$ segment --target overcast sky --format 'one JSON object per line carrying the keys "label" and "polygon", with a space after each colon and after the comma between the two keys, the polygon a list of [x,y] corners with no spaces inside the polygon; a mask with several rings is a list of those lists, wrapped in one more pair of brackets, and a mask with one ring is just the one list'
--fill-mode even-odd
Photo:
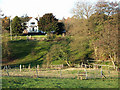
{"label": "overcast sky", "polygon": [[[76,1],[79,1],[77,0],[0,0],[0,7],[5,15],[14,17],[14,16],[18,15],[16,16],[21,16],[25,14],[29,15],[27,16],[37,17],[39,13],[40,18],[41,17],[46,13],[54,13],[52,14],[56,16],[56,18],[61,19],[64,17],[67,18],[67,17],[71,17],[72,15],[71,10],[74,6]],[[88,1],[94,3],[98,1],[99,0],[82,0],[84,1]]]}

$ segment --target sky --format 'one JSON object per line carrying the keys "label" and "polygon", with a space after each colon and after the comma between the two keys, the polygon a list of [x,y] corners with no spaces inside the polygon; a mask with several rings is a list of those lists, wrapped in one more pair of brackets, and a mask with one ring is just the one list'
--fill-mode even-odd
{"label": "sky", "polygon": [[[7,16],[15,17],[17,14],[17,16],[21,16],[25,14],[27,14],[29,16],[33,17],[37,17],[39,15],[41,17],[46,13],[53,13],[54,16],[58,19],[63,19],[61,18],[65,17],[63,18],[72,17],[72,13],[71,12],[72,8],[74,8],[75,4],[75,2],[80,1],[82,1],[80,0],[0,0],[0,9],[2,9],[3,13]],[[91,3],[95,3],[99,0],[82,0],[83,1],[87,1]]]}

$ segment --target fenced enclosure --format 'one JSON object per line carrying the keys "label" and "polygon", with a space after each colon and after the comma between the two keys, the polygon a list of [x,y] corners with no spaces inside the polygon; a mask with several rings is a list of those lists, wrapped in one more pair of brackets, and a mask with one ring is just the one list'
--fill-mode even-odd
{"label": "fenced enclosure", "polygon": [[9,66],[4,66],[2,70],[2,76],[13,76],[28,77],[36,78],[40,77],[51,78],[70,78],[81,79],[79,78],[84,79],[89,79],[102,78],[117,77],[118,77],[118,71],[114,70],[99,68],[90,67],[88,68],[86,64],[86,67],[83,67],[83,66],[79,68],[63,68],[63,66],[62,65],[58,65],[59,67],[60,68],[55,68],[55,66],[52,66],[52,68],[42,68],[38,65],[37,64],[35,68],[30,68],[30,64],[27,68],[23,65],[18,65],[20,66],[12,68]]}

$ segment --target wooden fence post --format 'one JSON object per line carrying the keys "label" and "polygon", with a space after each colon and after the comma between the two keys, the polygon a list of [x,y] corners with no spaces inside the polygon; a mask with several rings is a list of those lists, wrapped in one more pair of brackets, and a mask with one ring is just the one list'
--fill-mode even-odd
{"label": "wooden fence post", "polygon": [[88,79],[87,70],[86,69],[84,70],[86,74],[86,79]]}
{"label": "wooden fence post", "polygon": [[20,66],[20,73],[21,71],[21,64]]}
{"label": "wooden fence post", "polygon": [[28,69],[30,70],[30,65],[29,63]]}
{"label": "wooden fence post", "polygon": [[81,68],[83,68],[83,63],[82,61]]}
{"label": "wooden fence post", "polygon": [[102,67],[101,65],[101,67],[101,79],[103,74]]}
{"label": "wooden fence post", "polygon": [[24,66],[23,64],[23,68],[24,70]]}
{"label": "wooden fence post", "polygon": [[9,78],[9,74],[7,66],[6,67],[8,76]]}
{"label": "wooden fence post", "polygon": [[60,68],[60,79],[62,77],[62,73]]}
{"label": "wooden fence post", "polygon": [[36,71],[37,77],[38,79],[38,71],[36,66]]}
{"label": "wooden fence post", "polygon": [[37,65],[37,69],[39,72],[39,65]]}
{"label": "wooden fence post", "polygon": [[78,72],[77,75],[78,73],[77,79],[79,79],[79,76],[80,72],[78,70]]}

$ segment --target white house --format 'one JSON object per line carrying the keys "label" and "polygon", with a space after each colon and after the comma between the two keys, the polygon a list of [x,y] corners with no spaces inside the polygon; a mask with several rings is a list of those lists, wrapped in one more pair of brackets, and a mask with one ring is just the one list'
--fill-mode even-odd
{"label": "white house", "polygon": [[39,32],[38,25],[38,20],[32,17],[28,22],[24,22],[26,23],[26,30],[23,31],[23,33],[38,33]]}

